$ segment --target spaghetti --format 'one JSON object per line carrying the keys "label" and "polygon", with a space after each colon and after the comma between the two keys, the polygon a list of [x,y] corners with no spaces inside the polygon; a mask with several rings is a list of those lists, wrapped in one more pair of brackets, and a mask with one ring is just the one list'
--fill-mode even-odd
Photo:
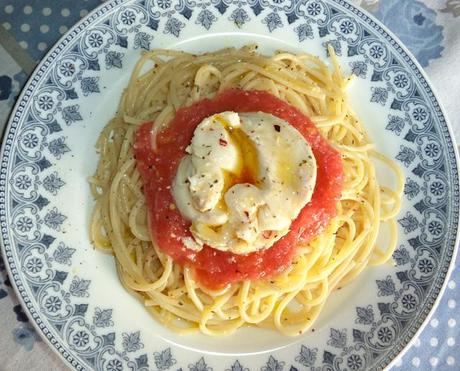
{"label": "spaghetti", "polygon": [[[282,52],[269,57],[257,53],[257,46],[248,46],[240,49],[226,49],[201,55],[168,50],[154,50],[143,55],[135,67],[128,86],[124,92],[116,115],[102,131],[96,146],[101,157],[96,172],[90,179],[91,190],[96,200],[90,227],[91,239],[96,247],[114,254],[120,279],[125,287],[136,294],[154,316],[166,326],[182,333],[198,330],[207,335],[226,335],[245,325],[275,328],[283,334],[294,336],[305,332],[315,321],[332,290],[353,279],[367,266],[383,264],[389,260],[397,244],[396,215],[400,209],[403,181],[402,173],[395,163],[376,151],[364,127],[348,104],[345,91],[352,79],[343,77],[333,49],[329,48],[332,70],[316,57],[306,54],[298,55]],[[152,241],[147,220],[148,214],[140,176],[133,153],[135,134],[141,124],[148,121],[154,122],[153,137],[173,119],[178,109],[232,88],[266,91],[295,107],[312,120],[325,138],[341,153],[345,178],[341,198],[337,206],[337,214],[322,233],[311,241],[296,246],[296,254],[290,267],[276,277],[232,283],[220,289],[211,289],[194,279],[193,266],[177,264]],[[376,176],[375,161],[381,163],[394,173],[395,189],[380,184]],[[390,237],[381,248],[377,242],[382,225],[387,225]]]}

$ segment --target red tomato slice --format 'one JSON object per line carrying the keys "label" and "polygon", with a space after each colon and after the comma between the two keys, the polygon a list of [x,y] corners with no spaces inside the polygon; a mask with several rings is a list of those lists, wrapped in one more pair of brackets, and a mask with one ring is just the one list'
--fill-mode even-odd
{"label": "red tomato slice", "polygon": [[[205,99],[185,108],[180,109],[167,128],[160,132],[157,137],[157,152],[152,151],[151,123],[145,123],[138,130],[134,147],[138,166],[144,185],[143,189],[149,212],[149,222],[153,239],[164,252],[172,257],[177,264],[194,267],[195,279],[207,287],[217,288],[232,282],[236,282],[246,279],[257,279],[279,274],[289,266],[293,258],[297,243],[300,239],[307,242],[322,232],[325,227],[337,211],[337,203],[340,198],[343,184],[343,169],[341,156],[321,135],[313,123],[296,108],[266,92],[260,91],[245,91],[233,89],[225,92],[212,99]],[[291,225],[289,233],[268,249],[243,255],[219,251],[206,245],[199,253],[186,248],[181,241],[183,237],[191,236],[190,223],[184,219],[174,205],[171,187],[177,168],[187,146],[191,141],[195,128],[204,118],[223,111],[248,112],[266,112],[285,120],[295,127],[305,138],[311,146],[317,162],[317,180],[311,202],[306,205]]]}

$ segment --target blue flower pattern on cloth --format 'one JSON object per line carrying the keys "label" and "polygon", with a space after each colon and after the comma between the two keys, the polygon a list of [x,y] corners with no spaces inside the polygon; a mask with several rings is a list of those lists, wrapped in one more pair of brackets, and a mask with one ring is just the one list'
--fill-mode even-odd
{"label": "blue flower pattern on cloth", "polygon": [[11,93],[12,87],[12,80],[9,76],[3,75],[4,76],[0,76],[0,100],[5,100],[9,98]]}
{"label": "blue flower pattern on cloth", "polygon": [[8,277],[6,273],[4,262],[2,257],[0,254],[0,300],[6,298],[8,295],[7,287]]}
{"label": "blue flower pattern on cloth", "polygon": [[[15,102],[16,99],[21,89],[27,78],[26,72],[21,71],[17,73],[10,76],[4,75],[0,77],[0,104],[6,104],[6,107],[11,108]],[[0,115],[0,120],[4,119]]]}
{"label": "blue flower pattern on cloth", "polygon": [[31,325],[28,324],[26,325],[15,328],[12,332],[13,337],[15,342],[21,345],[28,351],[32,350],[35,342],[41,340],[39,336],[35,331]]}
{"label": "blue flower pattern on cloth", "polygon": [[441,57],[444,47],[442,44],[444,38],[443,31],[443,27],[436,22],[437,14],[434,10],[429,8],[422,2],[415,0],[383,0],[379,2],[379,9],[373,14],[400,38],[403,43],[408,47],[423,67],[428,66],[431,60]]}

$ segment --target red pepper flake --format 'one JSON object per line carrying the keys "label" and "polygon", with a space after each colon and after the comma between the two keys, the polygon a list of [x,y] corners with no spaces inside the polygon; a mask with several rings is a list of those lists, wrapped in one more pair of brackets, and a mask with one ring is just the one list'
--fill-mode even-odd
{"label": "red pepper flake", "polygon": [[265,230],[262,234],[262,235],[264,239],[268,239],[271,238],[272,235],[274,231],[272,230]]}
{"label": "red pepper flake", "polygon": [[228,142],[225,140],[221,138],[219,140],[219,144],[223,146],[227,146]]}

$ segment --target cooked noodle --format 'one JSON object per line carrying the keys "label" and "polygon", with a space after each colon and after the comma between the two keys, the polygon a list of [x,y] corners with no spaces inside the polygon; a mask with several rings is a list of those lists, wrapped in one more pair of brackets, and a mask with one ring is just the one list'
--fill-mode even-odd
{"label": "cooked noodle", "polygon": [[[386,263],[390,259],[397,242],[397,230],[394,216],[399,212],[403,187],[403,175],[394,162],[376,151],[364,127],[350,107],[345,92],[352,78],[343,77],[333,50],[329,48],[332,70],[316,57],[306,54],[297,55],[281,52],[269,57],[256,53],[257,46],[249,46],[239,49],[225,49],[212,53],[196,55],[170,50],[154,50],[143,55],[136,65],[128,86],[123,94],[116,115],[102,131],[96,146],[101,157],[95,174],[90,179],[91,189],[96,201],[90,227],[91,239],[96,247],[114,253],[119,275],[124,286],[136,294],[154,316],[166,326],[182,333],[198,330],[209,335],[229,334],[244,325],[275,328],[285,335],[297,335],[306,331],[317,318],[331,291],[356,277],[366,266]],[[155,134],[167,125],[179,108],[230,88],[239,88],[247,90],[265,90],[296,107],[312,119],[323,135],[342,155],[345,180],[337,215],[323,232],[308,244],[296,246],[296,256],[290,268],[278,276],[265,280],[234,283],[220,290],[211,290],[194,281],[192,268],[182,268],[152,242],[147,221],[147,209],[141,187],[142,181],[133,156],[134,135],[139,125],[147,121],[154,121]],[[379,184],[374,163],[380,161],[394,174],[395,189]],[[376,244],[382,224],[387,224],[390,237],[384,247]]]}

